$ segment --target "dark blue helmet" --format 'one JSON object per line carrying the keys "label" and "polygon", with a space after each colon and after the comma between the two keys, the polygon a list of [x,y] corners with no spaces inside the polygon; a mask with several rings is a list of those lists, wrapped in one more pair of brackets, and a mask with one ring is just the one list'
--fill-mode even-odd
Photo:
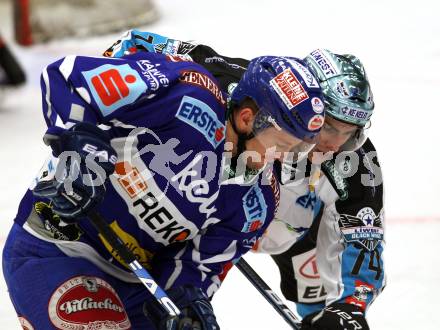
{"label": "dark blue helmet", "polygon": [[255,132],[271,125],[277,125],[289,133],[302,140],[312,140],[319,132],[324,122],[324,106],[322,92],[318,82],[301,59],[290,57],[264,56],[252,60],[237,86],[232,92],[231,101],[236,104],[240,104],[246,97],[253,99],[264,116],[259,115],[254,125]]}

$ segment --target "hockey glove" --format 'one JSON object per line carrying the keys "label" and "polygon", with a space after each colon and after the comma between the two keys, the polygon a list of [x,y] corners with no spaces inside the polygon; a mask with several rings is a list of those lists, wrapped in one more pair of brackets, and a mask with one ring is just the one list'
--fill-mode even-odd
{"label": "hockey glove", "polygon": [[[167,291],[169,297],[181,311],[178,322],[173,330],[219,330],[220,328],[216,320],[213,309],[208,299],[201,289],[190,285],[187,285],[171,289]],[[154,322],[159,330],[166,329],[165,323],[167,318],[157,307],[154,303],[149,302],[144,305],[145,315]]]}
{"label": "hockey glove", "polygon": [[55,178],[45,181],[39,181],[33,191],[34,196],[47,198],[51,200],[54,212],[60,216],[68,223],[85,216],[88,212],[97,206],[103,199],[106,191],[105,184],[107,177],[114,171],[116,160],[116,153],[110,144],[110,138],[106,132],[94,125],[86,123],[78,123],[68,130],[56,127],[50,128],[44,137],[45,143],[51,146],[53,153],[59,160],[56,170]]}
{"label": "hockey glove", "polygon": [[301,330],[369,330],[369,327],[364,315],[360,308],[352,304],[340,303],[335,303],[328,306],[319,312],[313,313],[305,317],[302,321],[302,325]]}

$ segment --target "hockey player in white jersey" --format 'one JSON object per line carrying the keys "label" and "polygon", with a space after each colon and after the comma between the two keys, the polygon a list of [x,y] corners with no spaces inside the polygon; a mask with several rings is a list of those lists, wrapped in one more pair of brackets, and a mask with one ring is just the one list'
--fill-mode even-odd
{"label": "hockey player in white jersey", "polygon": [[373,98],[365,71],[360,61],[352,55],[337,55],[325,50],[314,50],[305,60],[323,88],[326,117],[325,123],[318,137],[318,143],[308,158],[290,167],[284,165],[282,173],[284,183],[281,187],[280,206],[274,221],[255,247],[257,251],[271,254],[279,268],[281,277],[281,290],[286,298],[296,303],[298,312],[304,317],[302,329],[368,329],[365,313],[370,305],[385,286],[382,254],[384,246],[383,188],[381,172],[374,147],[366,135],[374,107]]}

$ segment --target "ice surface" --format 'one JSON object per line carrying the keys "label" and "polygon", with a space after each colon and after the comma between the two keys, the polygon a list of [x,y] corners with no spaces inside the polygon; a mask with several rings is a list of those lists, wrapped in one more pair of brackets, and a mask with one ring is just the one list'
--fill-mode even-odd
{"label": "ice surface", "polygon": [[[373,330],[414,329],[438,329],[440,266],[440,210],[440,176],[438,171],[440,131],[439,125],[440,57],[440,24],[437,0],[403,1],[316,0],[312,1],[276,0],[265,1],[237,0],[210,1],[206,0],[163,0],[158,2],[163,18],[155,24],[144,28],[162,34],[185,40],[194,40],[211,45],[222,54],[249,58],[263,54],[303,56],[316,47],[328,48],[336,53],[355,53],[365,64],[375,97],[376,109],[370,134],[376,146],[383,167],[386,193],[387,236],[386,263],[389,285],[369,310],[369,321]],[[56,59],[68,54],[98,55],[115,40],[116,35],[84,40],[74,39],[26,48],[11,45],[28,73],[29,83],[19,90],[4,93],[0,106],[0,163],[2,178],[0,182],[0,247],[2,247],[21,197],[45,157],[46,149],[41,140],[45,127],[40,110],[39,75],[44,66]],[[213,301],[222,329],[290,329],[237,270],[233,269]],[[279,278],[273,262],[266,256],[247,255],[247,259],[275,291],[279,292]],[[20,329],[13,308],[8,298],[4,281],[0,280],[0,329]],[[8,41],[12,41],[11,12],[9,4],[0,1],[0,30]]]}

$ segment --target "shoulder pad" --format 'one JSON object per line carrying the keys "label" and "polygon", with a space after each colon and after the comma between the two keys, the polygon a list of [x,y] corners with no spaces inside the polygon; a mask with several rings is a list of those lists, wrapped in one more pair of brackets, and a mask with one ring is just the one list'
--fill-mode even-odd
{"label": "shoulder pad", "polygon": [[340,197],[336,204],[338,208],[342,207],[346,212],[352,208],[356,208],[356,205],[363,205],[367,203],[377,204],[378,211],[382,210],[383,198],[383,192],[382,175],[374,146],[369,139],[358,151],[337,153],[334,158],[323,163],[321,168],[324,173]]}

